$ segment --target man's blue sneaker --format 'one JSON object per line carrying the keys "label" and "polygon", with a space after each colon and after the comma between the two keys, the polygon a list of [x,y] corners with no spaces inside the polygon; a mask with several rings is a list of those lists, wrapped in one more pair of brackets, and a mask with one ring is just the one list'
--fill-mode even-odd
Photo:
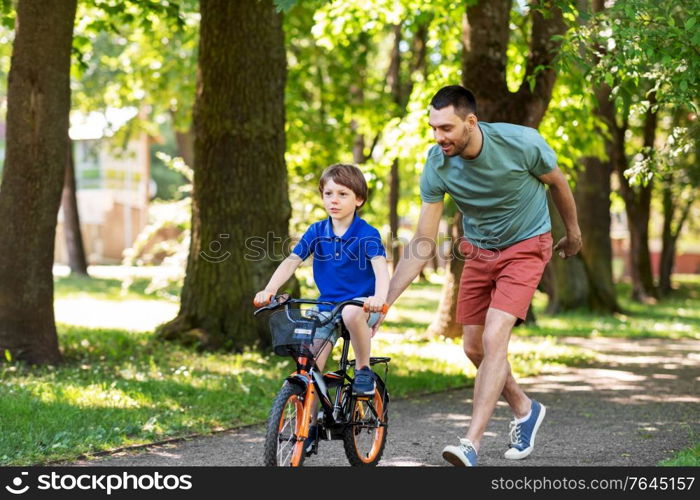
{"label": "man's blue sneaker", "polygon": [[521,423],[514,419],[510,424],[510,447],[505,453],[505,458],[515,460],[525,458],[530,455],[534,448],[536,434],[541,424],[546,412],[545,406],[532,399],[532,404],[530,417],[526,421]]}
{"label": "man's blue sneaker", "polygon": [[354,380],[352,386],[352,390],[353,396],[372,396],[375,392],[375,381],[374,374],[369,367],[366,366],[357,370],[356,371]]}
{"label": "man's blue sneaker", "polygon": [[304,442],[304,452],[307,457],[313,453],[318,431],[318,425],[310,425],[309,430],[308,436]]}
{"label": "man's blue sneaker", "polygon": [[458,446],[449,445],[444,448],[442,454],[443,458],[454,466],[465,467],[472,467],[477,466],[477,453],[475,448],[469,439],[460,438],[460,445]]}

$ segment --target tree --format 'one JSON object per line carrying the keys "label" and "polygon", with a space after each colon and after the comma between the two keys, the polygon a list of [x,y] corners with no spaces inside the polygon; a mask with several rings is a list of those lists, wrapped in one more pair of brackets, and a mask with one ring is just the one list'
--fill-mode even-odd
{"label": "tree", "polygon": [[[192,237],[179,315],[160,329],[161,337],[196,343],[206,347],[242,348],[249,345],[269,342],[264,325],[253,319],[251,302],[254,292],[262,288],[276,266],[272,250],[280,251],[280,245],[255,252],[259,247],[287,237],[290,208],[287,192],[287,177],[284,159],[285,143],[284,91],[286,66],[281,14],[276,12],[271,0],[255,2],[230,2],[226,0],[202,0],[201,5],[201,21],[198,68],[200,73],[194,110],[195,150],[192,210]],[[258,238],[255,249],[251,245],[251,238]]]}
{"label": "tree", "polygon": [[585,76],[597,89],[600,115],[607,125],[609,137],[608,157],[618,175],[621,194],[625,202],[630,238],[632,289],[633,298],[641,300],[655,295],[648,245],[648,229],[656,162],[649,161],[654,155],[659,110],[673,111],[679,108],[697,109],[695,99],[700,89],[700,34],[696,27],[700,12],[700,6],[697,2],[640,0],[619,0],[604,10],[602,0],[596,0],[593,16],[572,32],[572,42],[568,53],[586,69]]}
{"label": "tree", "polygon": [[69,138],[66,162],[65,177],[61,201],[61,205],[63,209],[64,221],[63,227],[71,274],[75,274],[83,276],[88,276],[87,265],[87,261],[84,248],[79,215],[76,192],[75,166],[74,162],[72,141]]}
{"label": "tree", "polygon": [[[612,270],[612,244],[610,236],[611,224],[611,177],[613,170],[614,144],[604,122],[610,123],[610,113],[615,114],[610,99],[610,88],[605,84],[594,85],[593,96],[590,95],[589,84],[583,77],[580,63],[576,60],[573,65],[562,64],[562,69],[566,70],[567,83],[574,92],[584,96],[581,102],[589,104],[581,107],[581,111],[593,117],[595,122],[587,127],[580,126],[586,123],[586,119],[580,115],[572,120],[580,129],[569,134],[576,138],[586,137],[580,157],[580,167],[576,169],[576,182],[573,190],[578,210],[579,225],[584,236],[580,255],[588,280],[586,289],[579,283],[573,288],[583,296],[574,298],[568,303],[575,304],[587,303],[588,309],[601,313],[612,313],[621,311],[617,299]],[[602,0],[594,0],[590,6],[586,2],[582,2],[585,6],[579,16],[578,23],[583,24],[591,12],[600,12],[604,9]],[[560,301],[550,301],[551,307]]]}
{"label": "tree", "polygon": [[[529,11],[531,26],[523,78],[514,92],[509,89],[507,78],[512,0],[493,1],[481,1],[467,7],[466,20],[463,33],[462,78],[463,85],[473,91],[477,99],[479,120],[491,122],[509,122],[537,128],[549,105],[556,76],[552,66],[560,44],[561,37],[566,29],[561,10],[548,1],[533,2]],[[453,265],[449,266],[441,302],[456,302],[457,298],[454,288],[459,281],[463,265],[462,259],[453,259]],[[452,316],[449,322],[442,320],[437,323],[447,325],[442,333],[457,336],[461,335],[461,328]],[[445,314],[451,314],[455,306],[445,307],[443,303],[439,309]]]}
{"label": "tree", "polygon": [[53,310],[53,264],[56,221],[66,169],[70,100],[70,68],[72,35],[77,0],[49,0],[44,3],[20,0],[17,7],[16,31],[8,85],[7,144],[0,195],[0,267],[0,348],[13,357],[32,363],[57,363],[60,359]]}
{"label": "tree", "polygon": [[675,260],[678,239],[687,221],[692,207],[698,196],[700,189],[700,165],[697,153],[700,146],[700,127],[697,122],[697,116],[681,109],[674,115],[672,132],[668,135],[667,146],[658,151],[654,160],[658,166],[661,191],[663,216],[662,237],[662,249],[660,262],[658,287],[660,295],[665,296],[672,292],[671,277]]}

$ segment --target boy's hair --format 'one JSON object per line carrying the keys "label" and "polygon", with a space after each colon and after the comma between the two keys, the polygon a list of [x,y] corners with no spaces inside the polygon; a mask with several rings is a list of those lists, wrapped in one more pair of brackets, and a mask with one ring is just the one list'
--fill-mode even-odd
{"label": "boy's hair", "polygon": [[367,200],[368,194],[368,187],[365,178],[361,171],[357,166],[349,164],[342,164],[338,163],[330,166],[325,169],[322,174],[319,183],[319,190],[323,196],[323,191],[327,182],[331,180],[337,184],[343,185],[353,191],[357,197],[363,200],[361,205],[357,209],[361,208]]}
{"label": "boy's hair", "polygon": [[438,110],[451,105],[454,106],[455,114],[464,120],[469,113],[477,114],[477,105],[475,97],[471,91],[459,85],[451,85],[442,88],[435,94],[431,100],[430,104],[433,108]]}

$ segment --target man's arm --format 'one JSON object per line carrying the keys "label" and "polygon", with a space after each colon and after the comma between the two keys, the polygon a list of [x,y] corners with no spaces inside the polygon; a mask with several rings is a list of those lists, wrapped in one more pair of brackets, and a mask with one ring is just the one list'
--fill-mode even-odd
{"label": "man's arm", "polygon": [[444,202],[422,203],[420,215],[415,233],[407,248],[407,255],[401,259],[390,282],[387,298],[387,302],[390,306],[410,284],[420,272],[425,264],[432,256],[435,249],[435,242],[443,210]]}
{"label": "man's arm", "polygon": [[566,235],[554,247],[554,251],[558,253],[560,257],[567,258],[578,253],[582,245],[581,232],[578,224],[576,207],[573,195],[565,177],[557,166],[551,172],[538,176],[539,180],[548,185],[555,205],[565,225]]}

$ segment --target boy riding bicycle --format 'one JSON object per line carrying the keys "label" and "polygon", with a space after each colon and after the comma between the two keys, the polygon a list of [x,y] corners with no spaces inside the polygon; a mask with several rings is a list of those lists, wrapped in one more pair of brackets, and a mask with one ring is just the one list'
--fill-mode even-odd
{"label": "boy riding bicycle", "polygon": [[[320,292],[319,301],[336,302],[353,299],[364,299],[366,307],[348,306],[342,310],[342,319],[350,334],[351,344],[356,357],[356,370],[352,388],[354,396],[372,396],[375,391],[375,378],[370,368],[371,328],[378,320],[387,296],[389,277],[385,251],[378,231],[358,216],[357,212],[367,200],[368,190],[363,174],[357,166],[342,164],[334,164],[325,169],[318,185],[329,217],[310,226],[292,252],[278,267],[263,290],[257,293],[254,300],[256,305],[267,305],[279,289],[294,273],[296,269],[309,255],[313,254],[313,270],[314,280]],[[332,338],[317,356],[316,365],[322,371],[336,338]],[[326,314],[330,307],[320,305],[320,314]],[[328,324],[328,335],[332,334],[334,324]]]}

